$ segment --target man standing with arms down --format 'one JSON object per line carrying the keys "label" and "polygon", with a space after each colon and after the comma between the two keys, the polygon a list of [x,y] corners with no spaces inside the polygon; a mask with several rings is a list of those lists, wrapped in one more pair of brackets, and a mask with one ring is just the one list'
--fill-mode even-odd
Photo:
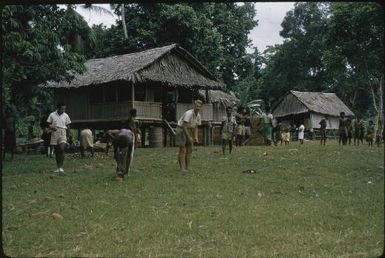
{"label": "man standing with arms down", "polygon": [[175,139],[178,146],[179,144],[179,149],[178,160],[180,168],[182,172],[187,172],[188,168],[189,168],[192,150],[193,144],[194,142],[198,143],[198,126],[201,125],[201,117],[199,113],[203,104],[202,100],[195,100],[194,102],[193,109],[186,111],[178,121],[178,125],[176,131]]}
{"label": "man standing with arms down", "polygon": [[223,155],[225,153],[226,146],[228,143],[229,147],[229,153],[233,152],[232,151],[232,143],[234,134],[234,130],[236,129],[237,124],[235,118],[232,114],[232,108],[233,107],[230,106],[226,107],[226,116],[223,117],[221,127],[222,148]]}
{"label": "man standing with arms down", "polygon": [[69,125],[71,121],[67,113],[65,113],[66,105],[63,103],[57,103],[57,110],[53,112],[48,116],[47,123],[49,123],[49,129],[52,130],[51,139],[50,144],[54,146],[55,150],[55,156],[56,160],[57,168],[53,173],[64,173],[63,167],[64,159],[64,153],[68,137],[70,136],[70,129]]}
{"label": "man standing with arms down", "polygon": [[339,145],[341,145],[341,141],[344,146],[345,144],[346,146],[348,133],[347,128],[347,118],[345,116],[345,112],[340,112],[339,127],[339,141],[338,139]]}
{"label": "man standing with arms down", "polygon": [[327,123],[326,119],[327,119],[325,116],[324,119],[323,117],[319,123],[320,127],[320,134],[321,146],[323,142],[323,145],[327,144],[326,143],[326,138],[327,140],[326,131]]}

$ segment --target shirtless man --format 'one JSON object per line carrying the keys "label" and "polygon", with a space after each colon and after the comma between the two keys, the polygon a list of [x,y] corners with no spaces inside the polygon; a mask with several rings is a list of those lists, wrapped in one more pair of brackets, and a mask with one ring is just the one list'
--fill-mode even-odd
{"label": "shirtless man", "polygon": [[128,129],[122,128],[119,130],[109,130],[107,134],[111,137],[114,151],[114,157],[117,163],[117,180],[123,180],[124,175],[128,175],[129,170],[132,164],[134,152],[134,141],[135,137],[132,131]]}

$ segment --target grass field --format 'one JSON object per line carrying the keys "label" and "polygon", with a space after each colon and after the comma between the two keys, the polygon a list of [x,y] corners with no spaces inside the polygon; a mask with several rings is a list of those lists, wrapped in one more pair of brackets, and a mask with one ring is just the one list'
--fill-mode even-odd
{"label": "grass field", "polygon": [[[2,176],[3,248],[6,255],[13,256],[65,256],[186,257],[377,257],[384,251],[384,147],[352,146],[338,146],[334,140],[324,147],[315,142],[307,142],[301,146],[296,141],[287,146],[268,147],[256,146],[235,148],[232,154],[223,156],[219,147],[197,147],[193,153],[192,170],[188,175],[180,175],[176,160],[178,148],[145,148],[136,150],[132,174],[127,180],[120,182],[114,180],[115,163],[111,154],[107,156],[100,153],[94,158],[82,159],[67,153],[65,164],[66,176],[52,176],[55,159],[37,155],[16,155],[14,162],[4,162]],[[257,173],[249,174],[241,172],[253,168]]]}

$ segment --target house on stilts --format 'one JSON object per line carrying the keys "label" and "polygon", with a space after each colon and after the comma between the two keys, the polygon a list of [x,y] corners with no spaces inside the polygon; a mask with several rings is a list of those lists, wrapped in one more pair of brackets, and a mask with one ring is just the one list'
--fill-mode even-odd
{"label": "house on stilts", "polygon": [[[209,90],[224,90],[225,85],[219,81],[195,58],[187,51],[177,44],[167,46],[129,54],[89,60],[85,63],[86,71],[82,74],[75,74],[72,81],[48,82],[39,86],[54,89],[54,96],[55,102],[64,101],[67,105],[67,111],[72,121],[72,127],[79,130],[83,128],[90,128],[94,130],[117,128],[121,122],[129,117],[130,110],[134,108],[137,110],[137,119],[140,120],[142,136],[149,135],[150,146],[165,146],[168,142],[167,137],[172,131],[171,127],[176,125],[176,121],[184,112],[192,107],[192,100],[203,96],[204,104],[201,111],[202,121],[201,132],[203,136],[203,144],[208,145],[212,139],[210,127],[215,115],[213,105],[210,101]],[[169,110],[169,106],[173,106],[174,110]]]}

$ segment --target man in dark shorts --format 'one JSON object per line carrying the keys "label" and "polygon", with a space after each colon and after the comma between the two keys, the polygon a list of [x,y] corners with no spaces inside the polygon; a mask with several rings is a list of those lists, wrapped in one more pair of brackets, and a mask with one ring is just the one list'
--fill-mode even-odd
{"label": "man in dark shorts", "polygon": [[339,125],[339,137],[338,141],[340,146],[342,141],[343,146],[344,145],[346,145],[347,141],[348,132],[347,131],[347,118],[345,116],[345,112],[341,112],[340,114]]}
{"label": "man in dark shorts", "polygon": [[325,117],[319,122],[320,126],[320,130],[321,144],[322,146],[322,141],[324,146],[326,143],[326,128],[327,126],[326,117]]}
{"label": "man in dark shorts", "polygon": [[119,130],[109,130],[107,134],[111,137],[114,151],[114,157],[116,161],[117,165],[117,170],[116,168],[117,176],[117,180],[123,180],[124,175],[128,175],[130,168],[132,164],[134,152],[134,143],[135,137],[133,132],[128,129],[122,128]]}

